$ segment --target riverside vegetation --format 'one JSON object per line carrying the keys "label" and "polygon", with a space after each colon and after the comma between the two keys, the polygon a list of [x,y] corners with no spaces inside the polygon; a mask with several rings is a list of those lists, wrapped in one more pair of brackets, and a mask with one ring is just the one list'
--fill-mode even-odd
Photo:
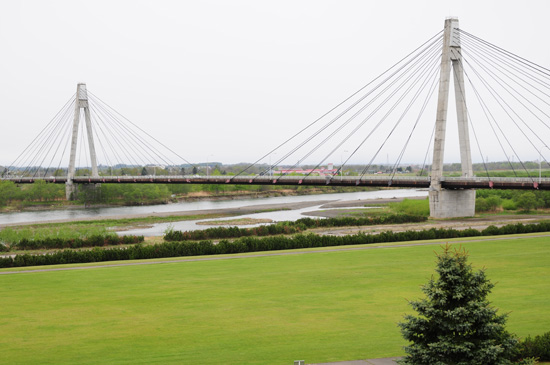
{"label": "riverside vegetation", "polygon": [[298,249],[335,246],[360,245],[378,243],[411,241],[499,235],[544,232],[550,231],[550,222],[542,222],[537,224],[510,224],[502,227],[490,226],[483,230],[469,229],[464,230],[448,229],[437,229],[433,228],[428,230],[396,232],[389,231],[376,234],[359,233],[354,235],[340,236],[322,236],[311,233],[291,236],[272,236],[260,238],[250,237],[243,237],[230,241],[225,239],[215,243],[210,240],[195,242],[166,242],[158,244],[148,245],[138,244],[121,248],[116,247],[107,249],[95,248],[88,250],[66,250],[39,255],[24,254],[13,257],[0,257],[0,268],[13,267],[47,265],[125,260],[208,255],[230,254],[263,251]]}
{"label": "riverside vegetation", "polygon": [[[356,188],[337,187],[273,186],[243,185],[194,185],[172,184],[102,184],[94,189],[80,188],[75,204],[137,205],[166,203],[198,194],[214,197],[232,196],[256,194],[266,195],[291,194],[315,194],[360,191]],[[65,186],[60,184],[47,183],[43,181],[37,181],[32,184],[23,184],[19,186],[10,181],[0,181],[0,208],[20,209],[27,207],[46,205],[65,205],[74,204],[65,200]]]}
{"label": "riverside vegetation", "polygon": [[[143,242],[144,238],[139,236],[118,238],[107,229],[116,227],[204,218],[212,218],[224,215],[210,215],[206,216],[186,216],[152,217],[111,220],[87,221],[42,225],[22,226],[0,230],[0,251],[20,251],[25,250],[73,248],[104,246]],[[391,203],[384,209],[361,209],[348,212],[342,211],[343,216],[337,218],[321,219],[303,218],[294,222],[281,222],[271,225],[249,228],[227,227],[215,227],[197,231],[185,232],[168,229],[164,237],[165,241],[180,241],[222,239],[230,239],[244,237],[302,233],[307,229],[327,227],[362,226],[426,221],[429,214],[428,200],[404,200],[398,203]],[[465,235],[481,235],[477,230],[466,230],[461,233],[453,233],[449,236],[437,234],[426,233],[418,238],[409,235],[412,239],[449,238]],[[529,232],[520,227],[500,229],[491,226],[484,230],[482,234],[507,234]],[[88,260],[107,260],[113,254],[94,253]],[[128,251],[127,254],[121,254],[120,259],[129,259],[135,256]],[[386,240],[364,241],[352,240],[357,243],[387,242]],[[162,246],[158,246],[155,250],[165,252]],[[184,252],[194,252],[191,248],[184,248]],[[386,237],[394,237],[393,232],[388,232]],[[27,258],[25,265],[29,265],[32,260]],[[148,256],[139,252],[139,258]],[[400,241],[407,238],[395,236]],[[74,258],[76,263],[84,258]],[[228,248],[228,253],[233,252],[234,248]],[[212,254],[218,252],[214,250],[207,254]],[[14,264],[4,263],[10,267]],[[52,264],[57,261],[49,260]],[[333,245],[342,245],[337,242]],[[156,258],[162,256],[152,255]]]}
{"label": "riverside vegetation", "polygon": [[227,227],[214,227],[203,230],[187,231],[184,232],[171,229],[166,230],[164,237],[164,241],[180,241],[243,237],[246,236],[264,236],[280,234],[291,234],[303,232],[308,229],[317,228],[356,226],[364,226],[388,224],[413,223],[426,221],[427,217],[420,215],[402,214],[392,214],[369,217],[353,218],[349,217],[322,219],[302,218],[295,221],[287,221],[251,228]]}
{"label": "riverside vegetation", "polygon": [[[512,212],[527,213],[532,213],[537,210],[544,211],[550,209],[550,191],[538,191],[504,190],[495,189],[491,190],[476,190],[476,213],[482,213],[491,212],[496,213],[501,212],[514,213]],[[429,205],[427,200],[412,200],[406,199],[401,203],[390,203],[390,207],[397,212],[409,213],[429,216]]]}
{"label": "riverside vegetation", "polygon": [[496,190],[478,190],[476,193],[476,212],[516,211],[517,210],[524,212],[530,212],[537,209],[550,209],[550,191],[529,191],[507,190]]}
{"label": "riverside vegetation", "polygon": [[117,236],[111,231],[115,228],[167,222],[203,219],[225,217],[230,214],[202,214],[200,215],[189,215],[181,216],[177,215],[164,217],[157,216],[133,218],[96,220],[58,223],[38,224],[7,227],[0,230],[0,251],[13,251],[19,249],[18,243],[22,241],[41,241],[53,238],[59,238],[63,240],[87,239],[96,236],[106,237]]}
{"label": "riverside vegetation", "polygon": [[69,224],[67,225],[40,225],[37,227],[24,227],[17,229],[9,227],[0,230],[0,251],[6,251],[46,249],[77,248],[103,246],[117,245],[138,243],[144,241],[144,236],[119,236],[112,232],[108,232],[106,228],[101,226],[83,225],[76,226]]}

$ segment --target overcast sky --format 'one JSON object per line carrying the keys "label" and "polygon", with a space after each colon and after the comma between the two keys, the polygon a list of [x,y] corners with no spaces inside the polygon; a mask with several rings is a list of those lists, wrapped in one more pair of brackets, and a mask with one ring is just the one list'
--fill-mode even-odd
{"label": "overcast sky", "polygon": [[[75,91],[77,82],[86,82],[89,90],[191,162],[210,160],[232,163],[255,160],[365,84],[442,29],[446,16],[457,16],[463,29],[541,65],[550,66],[548,15],[550,8],[549,1],[455,1],[445,0],[423,1],[324,1],[320,0],[234,1],[155,1],[2,0],[0,6],[0,164],[9,164],[61,108]],[[423,153],[411,151],[405,162],[421,162]],[[458,150],[446,152],[446,162],[458,161]],[[342,159],[343,150],[333,158],[335,164]],[[387,153],[381,160],[394,158]]]}

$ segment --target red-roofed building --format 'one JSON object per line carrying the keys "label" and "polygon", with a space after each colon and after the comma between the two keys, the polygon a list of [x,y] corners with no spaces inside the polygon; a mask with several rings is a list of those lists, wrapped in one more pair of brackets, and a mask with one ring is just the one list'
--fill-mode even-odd
{"label": "red-roofed building", "polygon": [[283,175],[292,174],[305,174],[303,175],[312,174],[319,174],[319,176],[332,175],[336,174],[337,170],[337,168],[336,170],[331,162],[326,168],[320,167],[322,168],[312,169],[303,169],[299,168],[291,169],[279,169],[274,171],[275,174],[285,174]]}

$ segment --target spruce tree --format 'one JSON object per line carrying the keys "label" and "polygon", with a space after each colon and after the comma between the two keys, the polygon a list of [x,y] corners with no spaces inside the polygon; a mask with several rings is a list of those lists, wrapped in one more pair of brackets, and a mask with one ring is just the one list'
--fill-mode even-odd
{"label": "spruce tree", "polygon": [[421,288],[427,298],[409,302],[419,316],[405,315],[403,322],[399,323],[403,337],[412,343],[405,347],[406,356],[399,362],[403,364],[485,364],[510,364],[511,352],[517,341],[505,330],[506,314],[499,315],[486,298],[494,286],[487,278],[484,270],[474,272],[471,265],[467,263],[468,253],[463,249],[452,249],[450,245],[445,245],[442,254],[437,255],[437,278],[433,278]]}

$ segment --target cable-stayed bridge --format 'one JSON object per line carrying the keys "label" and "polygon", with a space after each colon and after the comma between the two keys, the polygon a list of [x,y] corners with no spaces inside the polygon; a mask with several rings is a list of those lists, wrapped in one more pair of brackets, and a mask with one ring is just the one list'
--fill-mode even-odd
{"label": "cable-stayed bridge", "polygon": [[[228,176],[187,176],[169,175],[167,176],[77,176],[72,179],[73,184],[99,184],[103,183],[142,184],[158,183],[163,184],[231,184],[244,185],[248,184],[259,185],[285,185],[294,186],[298,185],[319,186],[364,186],[406,188],[430,188],[432,178],[411,176],[404,177],[378,176],[361,177],[357,176],[336,177],[330,176],[321,177],[317,176],[274,176],[240,176],[236,177]],[[550,179],[544,177],[542,184],[529,178],[477,177],[472,178],[464,177],[444,177],[440,180],[443,189],[504,189],[531,190],[535,189],[550,190]],[[51,183],[66,184],[69,179],[65,176],[57,177],[52,176],[39,178],[27,177],[4,178],[3,180],[9,180],[21,184],[33,183],[39,180]]]}
{"label": "cable-stayed bridge", "polygon": [[[15,161],[1,172],[1,179],[21,184],[40,181],[66,184],[67,198],[74,196],[76,184],[117,183],[303,185],[414,187],[430,189],[430,210],[433,217],[473,216],[475,211],[475,189],[550,189],[550,179],[535,175],[526,167],[529,154],[537,156],[540,166],[548,166],[550,127],[550,70],[531,62],[460,29],[457,18],[446,19],[444,30],[438,33],[362,88],[234,175],[228,176],[214,176],[191,174],[176,174],[168,176],[113,176],[113,165],[142,167],[169,166],[174,169],[197,166],[166,146],[88,91],[85,84],[78,84],[76,93]],[[443,176],[448,109],[455,109],[461,166],[461,177]],[[487,168],[485,155],[497,153],[503,155],[515,177],[494,177]],[[397,169],[412,152],[425,156],[419,176],[398,176]],[[372,168],[389,150],[394,157],[388,176],[373,176]],[[356,176],[344,176],[343,171],[353,158],[365,161],[362,171]],[[337,170],[324,176],[314,176],[317,168],[338,157],[341,161]],[[472,150],[480,157],[485,169],[474,173],[472,162]],[[305,164],[316,166],[307,173],[292,174]],[[274,174],[274,167],[287,165],[284,173]],[[259,173],[251,173],[254,169],[265,165]],[[454,99],[449,100],[449,94],[454,88]]]}

